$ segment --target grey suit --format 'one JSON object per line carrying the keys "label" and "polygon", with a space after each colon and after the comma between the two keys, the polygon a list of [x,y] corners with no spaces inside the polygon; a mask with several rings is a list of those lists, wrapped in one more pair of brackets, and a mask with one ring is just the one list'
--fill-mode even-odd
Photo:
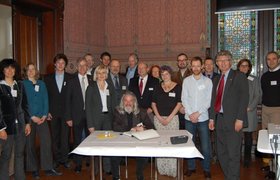
{"label": "grey suit", "polygon": [[112,76],[110,72],[107,79],[108,80],[106,80],[108,84],[112,84],[110,85],[115,88],[116,96],[115,95],[116,99],[116,103],[118,103],[115,105],[119,105],[121,98],[125,91],[128,90],[128,86],[127,79],[123,76],[119,74],[118,76],[118,80],[120,88],[118,90],[115,85],[114,79],[112,79]]}
{"label": "grey suit", "polygon": [[247,110],[249,98],[248,81],[243,73],[233,70],[229,70],[228,76],[226,80],[223,95],[222,103],[223,113],[215,112],[214,108],[216,99],[217,88],[220,80],[220,75],[216,77],[213,81],[213,87],[211,104],[210,113],[209,112],[210,119],[215,119],[215,126],[217,134],[217,150],[218,158],[220,162],[222,169],[226,179],[235,180],[240,179],[240,149],[241,145],[242,135],[241,131],[237,132],[235,130],[235,125],[236,119],[243,121],[243,127],[247,127],[248,124],[247,119]]}

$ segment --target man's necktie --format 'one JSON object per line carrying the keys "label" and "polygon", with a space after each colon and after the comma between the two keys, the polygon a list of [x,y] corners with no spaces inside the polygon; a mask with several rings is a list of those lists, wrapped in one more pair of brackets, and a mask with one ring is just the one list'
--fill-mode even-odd
{"label": "man's necktie", "polygon": [[115,85],[115,89],[120,89],[120,86],[118,80],[118,76],[114,76]]}
{"label": "man's necktie", "polygon": [[207,77],[211,79],[211,75],[209,74],[207,74]]}
{"label": "man's necktie", "polygon": [[218,88],[216,96],[215,107],[215,112],[220,112],[222,103],[222,98],[224,86],[224,73],[221,77]]}
{"label": "man's necktie", "polygon": [[85,77],[82,77],[81,84],[82,93],[84,105],[84,109],[85,107],[85,94],[86,90],[85,83]]}
{"label": "man's necktie", "polygon": [[140,79],[139,90],[141,95],[142,95],[143,85],[143,79],[142,78]]}

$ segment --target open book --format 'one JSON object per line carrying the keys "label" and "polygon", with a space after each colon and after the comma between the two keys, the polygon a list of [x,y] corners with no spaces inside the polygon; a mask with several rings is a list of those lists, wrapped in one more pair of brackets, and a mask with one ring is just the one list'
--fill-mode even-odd
{"label": "open book", "polygon": [[129,136],[134,137],[140,140],[143,140],[155,138],[161,137],[160,136],[157,131],[153,129],[149,129],[149,130],[140,131],[136,132],[128,131],[121,134]]}

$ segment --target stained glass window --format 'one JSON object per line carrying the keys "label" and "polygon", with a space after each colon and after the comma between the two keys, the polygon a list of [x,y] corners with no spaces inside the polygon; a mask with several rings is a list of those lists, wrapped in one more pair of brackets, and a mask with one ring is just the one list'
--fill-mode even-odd
{"label": "stained glass window", "polygon": [[280,10],[275,10],[274,13],[274,50],[278,52],[279,55],[280,53]]}
{"label": "stained glass window", "polygon": [[239,12],[223,13],[218,15],[218,50],[228,50],[232,53],[234,61],[233,66],[235,68],[239,60],[242,58],[250,59],[253,65],[252,74],[256,75],[257,59],[257,40],[258,42],[257,35],[257,12],[247,12]]}

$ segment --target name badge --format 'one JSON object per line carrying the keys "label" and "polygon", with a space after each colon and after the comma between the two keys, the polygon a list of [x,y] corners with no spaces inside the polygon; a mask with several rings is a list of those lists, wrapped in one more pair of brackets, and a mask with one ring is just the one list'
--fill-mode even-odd
{"label": "name badge", "polygon": [[177,95],[175,93],[171,93],[170,91],[169,96],[170,97],[175,97]]}
{"label": "name badge", "polygon": [[109,90],[110,89],[106,89],[106,95],[109,96],[110,95]]}
{"label": "name badge", "polygon": [[17,90],[12,89],[11,92],[11,93],[13,97],[17,97]]}
{"label": "name badge", "polygon": [[39,92],[39,85],[35,85],[34,91],[35,90],[37,92]]}
{"label": "name badge", "polygon": [[277,81],[275,80],[276,81],[271,81],[271,85],[274,86],[272,85],[277,85]]}
{"label": "name badge", "polygon": [[147,89],[150,91],[151,91],[155,90],[152,88]]}
{"label": "name badge", "polygon": [[246,78],[251,81],[255,80],[254,79],[253,77],[249,76]]}
{"label": "name badge", "polygon": [[201,90],[205,89],[205,85],[200,85],[199,84],[198,89]]}
{"label": "name badge", "polygon": [[126,86],[122,86],[122,90],[126,90],[127,89]]}
{"label": "name badge", "polygon": [[66,80],[63,85],[66,86]]}

